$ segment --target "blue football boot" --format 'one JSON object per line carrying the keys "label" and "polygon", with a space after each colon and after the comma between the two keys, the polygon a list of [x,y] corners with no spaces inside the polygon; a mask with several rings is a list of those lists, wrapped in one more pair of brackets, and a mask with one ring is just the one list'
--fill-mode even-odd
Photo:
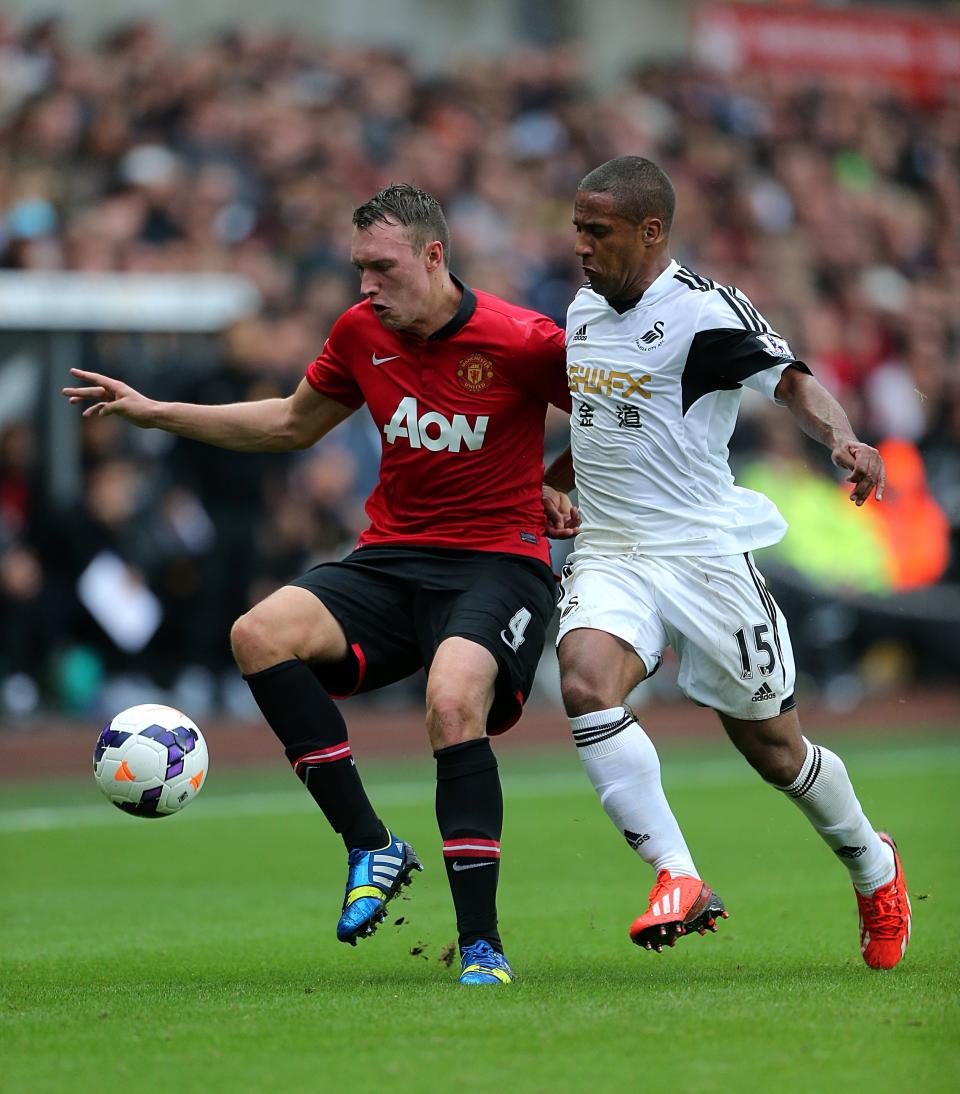
{"label": "blue football boot", "polygon": [[463,950],[461,958],[462,965],[459,984],[510,984],[513,979],[512,969],[504,956],[495,950],[484,940],[480,940]]}
{"label": "blue football boot", "polygon": [[402,886],[411,884],[413,870],[422,871],[422,866],[412,846],[390,834],[390,843],[380,850],[352,849],[348,856],[348,875],[343,905],[337,928],[337,939],[355,946],[358,938],[371,936],[386,916],[386,906],[397,894]]}

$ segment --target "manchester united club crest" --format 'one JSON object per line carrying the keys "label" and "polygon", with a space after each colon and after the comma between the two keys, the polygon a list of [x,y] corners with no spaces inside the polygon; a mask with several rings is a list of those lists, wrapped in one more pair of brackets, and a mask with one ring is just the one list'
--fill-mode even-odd
{"label": "manchester united club crest", "polygon": [[467,391],[471,393],[478,393],[487,389],[493,381],[494,367],[491,360],[479,353],[474,353],[461,360],[457,366],[456,375],[459,383]]}

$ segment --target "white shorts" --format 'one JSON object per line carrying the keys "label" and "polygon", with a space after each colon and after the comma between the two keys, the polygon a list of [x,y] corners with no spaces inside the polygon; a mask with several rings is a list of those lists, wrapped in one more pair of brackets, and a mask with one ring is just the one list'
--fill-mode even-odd
{"label": "white shorts", "polygon": [[648,677],[660,666],[663,648],[671,645],[680,659],[678,686],[695,703],[739,719],[760,720],[771,718],[792,707],[796,671],[787,624],[749,554],[699,557],[684,556],[598,555],[577,552],[561,572],[559,641],[572,630],[587,628],[608,632],[629,644],[645,664]]}

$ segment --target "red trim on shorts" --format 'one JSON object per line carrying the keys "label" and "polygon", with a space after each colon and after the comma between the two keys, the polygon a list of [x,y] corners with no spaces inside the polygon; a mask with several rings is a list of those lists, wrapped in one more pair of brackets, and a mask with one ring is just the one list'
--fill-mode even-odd
{"label": "red trim on shorts", "polygon": [[504,733],[513,727],[520,719],[522,715],[525,702],[525,697],[521,691],[517,690],[514,697],[517,704],[517,708],[515,714],[507,720],[496,726],[487,726],[488,735],[493,736]]}
{"label": "red trim on shorts", "polygon": [[360,689],[364,681],[367,668],[367,664],[365,655],[361,647],[358,643],[353,643],[351,648],[358,662],[358,674],[356,686],[353,690],[355,692]]}
{"label": "red trim on shorts", "polygon": [[337,693],[329,692],[331,698],[338,699],[344,699],[350,697],[358,692],[362,685],[365,678],[367,666],[366,658],[361,646],[357,643],[353,643],[350,648],[356,658],[358,666],[358,672],[356,680],[353,686],[349,691],[342,693]]}

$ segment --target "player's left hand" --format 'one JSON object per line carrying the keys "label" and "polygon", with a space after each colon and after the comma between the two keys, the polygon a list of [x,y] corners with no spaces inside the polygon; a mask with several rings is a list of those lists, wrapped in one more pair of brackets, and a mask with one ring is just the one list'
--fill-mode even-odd
{"label": "player's left hand", "polygon": [[832,452],[831,457],[835,465],[850,471],[847,481],[855,484],[849,496],[860,507],[869,497],[875,491],[876,501],[882,500],[885,483],[885,470],[883,460],[878,450],[862,442],[854,440],[840,444]]}
{"label": "player's left hand", "polygon": [[542,491],[543,506],[546,518],[546,534],[549,538],[560,539],[573,538],[580,530],[580,516],[577,507],[573,505],[568,495],[544,483]]}

